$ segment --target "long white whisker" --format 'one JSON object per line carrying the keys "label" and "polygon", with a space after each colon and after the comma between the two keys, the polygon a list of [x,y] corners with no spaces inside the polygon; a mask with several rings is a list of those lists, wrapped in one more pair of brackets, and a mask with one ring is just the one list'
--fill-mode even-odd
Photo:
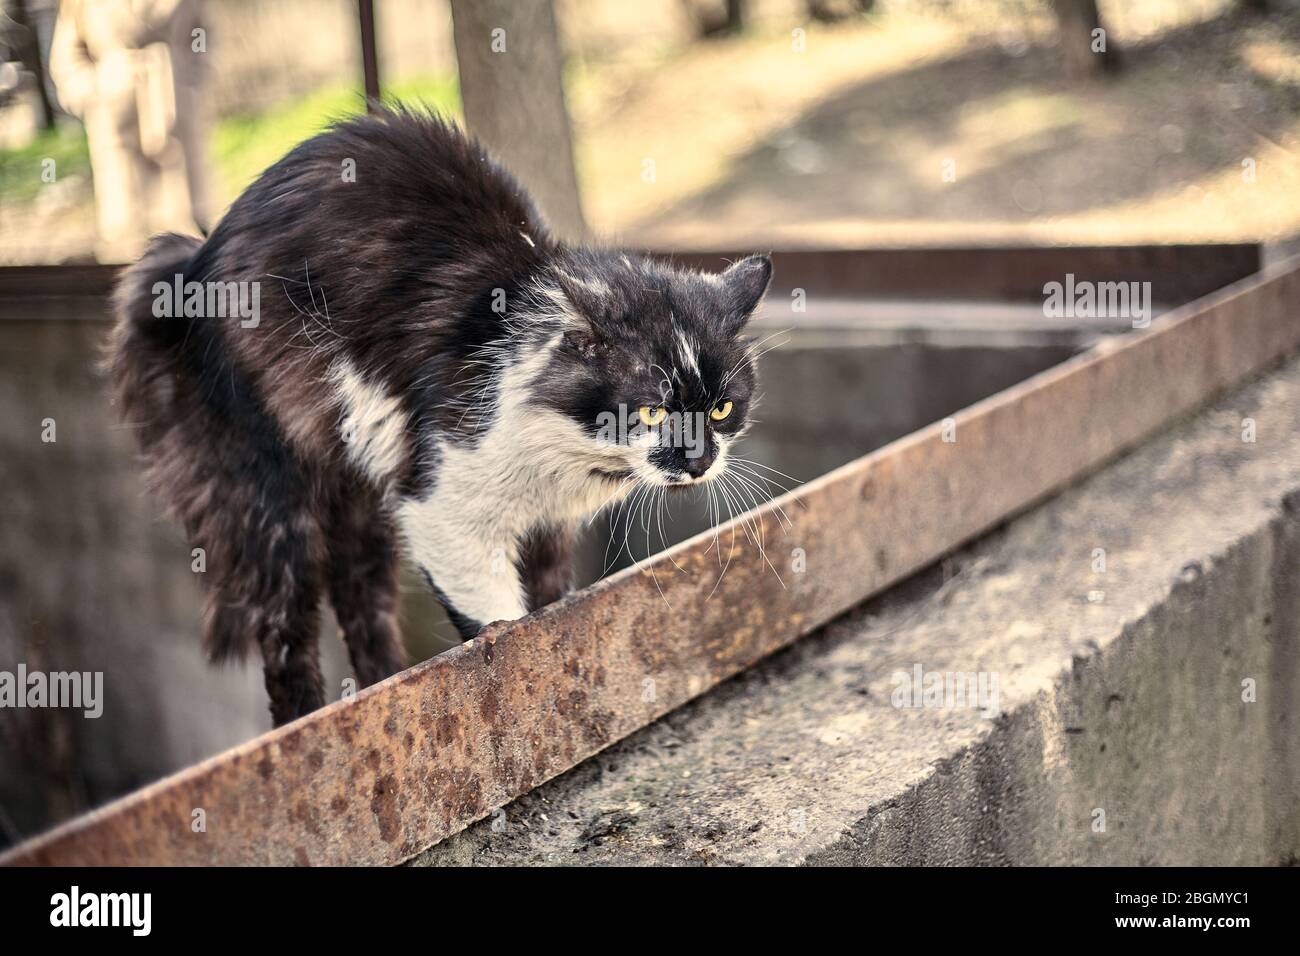
{"label": "long white whisker", "polygon": [[756,460],[738,456],[728,455],[728,462],[739,462],[744,464],[758,467],[801,485],[803,480],[794,477]]}
{"label": "long white whisker", "polygon": [[629,495],[620,500],[609,518],[610,533],[605,550],[604,558],[605,566],[601,573],[602,578],[609,570],[621,551],[616,551],[611,560],[609,548],[614,544],[620,516],[628,503],[637,493],[638,489],[634,487]]}
{"label": "long white whisker", "polygon": [[[770,494],[750,477],[743,468],[737,467],[728,470],[733,479],[748,489],[751,493],[750,497],[753,503],[753,507],[757,508],[766,501],[771,503],[778,518],[786,527],[790,526],[791,522],[783,507],[772,500]],[[755,476],[761,479],[761,476]]]}
{"label": "long white whisker", "polygon": [[[751,519],[757,526],[757,537],[752,536],[761,556],[777,578],[784,590],[786,586],[784,581],[772,562],[766,551],[765,542],[764,526],[761,522],[762,516],[755,511],[750,511]],[[738,496],[744,494],[744,490],[738,486],[732,486]],[[725,475],[722,477],[738,478],[738,475]],[[749,499],[752,501],[752,494]]]}
{"label": "long white whisker", "polygon": [[618,485],[602,503],[587,519],[584,525],[589,527],[596,518],[611,501],[622,492],[625,485],[629,482],[636,480],[636,476],[630,475],[621,479]]}
{"label": "long white whisker", "polygon": [[[657,575],[654,569],[654,562],[649,560],[650,552],[652,547],[650,536],[650,526],[647,514],[643,525],[646,535],[646,541],[647,559],[649,572],[655,584],[657,591],[667,607],[672,610],[671,604],[667,599],[658,580]],[[657,500],[657,493],[652,493],[651,495],[647,495],[645,501]],[[658,491],[662,491],[661,487]]]}
{"label": "long white whisker", "polygon": [[[655,500],[655,517],[662,548],[666,552],[669,547],[666,537],[663,522],[663,511],[665,510],[668,490],[666,487],[659,487]],[[686,574],[685,569],[672,557],[671,553],[666,553],[667,558],[679,572]]]}
{"label": "long white whisker", "polygon": [[[722,567],[718,578],[706,601],[710,599],[716,592],[729,568],[734,551],[735,545],[735,529],[733,525],[731,529],[731,543],[726,563]],[[729,518],[732,514],[731,506],[724,492],[720,485],[718,489],[722,496],[722,500],[727,503]]]}

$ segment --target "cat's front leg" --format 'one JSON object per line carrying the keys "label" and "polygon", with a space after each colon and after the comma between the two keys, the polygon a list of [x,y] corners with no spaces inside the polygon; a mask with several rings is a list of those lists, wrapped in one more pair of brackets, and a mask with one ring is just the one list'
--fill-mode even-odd
{"label": "cat's front leg", "polygon": [[532,611],[555,601],[573,589],[573,530],[568,527],[548,527],[534,529],[523,539],[517,563],[528,609]]}
{"label": "cat's front leg", "polygon": [[417,558],[433,591],[462,637],[467,640],[473,638],[483,626],[492,622],[515,620],[528,613],[524,591],[512,560],[506,556],[504,548],[463,547],[454,545],[449,548],[435,548],[423,558]]}
{"label": "cat's front leg", "polygon": [[501,620],[512,620],[522,617],[528,612],[527,597],[516,566],[517,548],[512,539],[484,533],[481,527],[443,509],[413,505],[399,510],[399,519],[412,557],[463,638],[470,639],[486,624]]}

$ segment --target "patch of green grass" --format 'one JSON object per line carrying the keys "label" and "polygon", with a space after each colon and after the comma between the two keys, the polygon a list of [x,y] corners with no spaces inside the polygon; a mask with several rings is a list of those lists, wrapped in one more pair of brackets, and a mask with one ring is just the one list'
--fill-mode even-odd
{"label": "patch of green grass", "polygon": [[[353,86],[342,84],[318,90],[299,100],[274,106],[257,113],[226,118],[218,123],[213,135],[210,149],[220,200],[231,201],[263,171],[299,143],[324,129],[332,122],[364,111],[363,94]],[[453,76],[418,78],[394,84],[385,89],[385,101],[424,106],[445,114],[459,115],[461,107],[458,84]]]}
{"label": "patch of green grass", "polygon": [[[365,111],[362,93],[348,83],[320,89],[298,100],[276,104],[258,112],[224,118],[216,123],[209,140],[209,158],[218,205],[224,205],[233,199],[263,171],[300,142],[321,131],[333,121]],[[40,133],[30,144],[18,149],[0,150],[0,194],[6,202],[27,203],[34,199],[42,187],[43,160],[54,159],[59,179],[73,173],[89,175],[90,167],[85,134],[80,125],[69,123],[54,131]],[[458,84],[454,76],[418,78],[394,84],[385,90],[385,101],[418,105],[458,117],[461,107]]]}
{"label": "patch of green grass", "polygon": [[0,194],[6,202],[23,203],[32,201],[46,183],[43,174],[46,168],[45,160],[54,160],[54,175],[60,179],[72,174],[89,175],[89,158],[84,132],[79,125],[68,124],[51,131],[42,131],[28,144],[20,148],[0,150]]}

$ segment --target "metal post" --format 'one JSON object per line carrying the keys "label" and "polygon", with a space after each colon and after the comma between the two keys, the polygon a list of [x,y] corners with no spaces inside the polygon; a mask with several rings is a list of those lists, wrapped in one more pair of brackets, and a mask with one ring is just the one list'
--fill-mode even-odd
{"label": "metal post", "polygon": [[368,112],[375,112],[381,103],[378,57],[373,0],[358,0],[361,48],[363,68],[365,93]]}

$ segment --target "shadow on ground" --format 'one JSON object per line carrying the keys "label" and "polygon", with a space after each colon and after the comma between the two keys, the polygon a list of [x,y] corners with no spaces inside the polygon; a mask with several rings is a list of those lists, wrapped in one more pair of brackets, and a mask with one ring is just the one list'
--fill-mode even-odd
{"label": "shadow on ground", "polygon": [[[643,220],[637,228],[647,230],[681,221],[736,222],[757,233],[769,225],[830,218],[1024,221],[1064,215],[1178,190],[1205,177],[1241,168],[1242,160],[1284,137],[1300,111],[1300,9],[1264,18],[1237,12],[1161,35],[1157,40],[1123,49],[1124,71],[1109,82],[1070,83],[1061,74],[1055,49],[1033,48],[1016,57],[993,45],[978,46],[963,55],[855,86],[824,101],[738,159],[726,180]],[[944,160],[955,162],[955,181],[944,180]]]}

